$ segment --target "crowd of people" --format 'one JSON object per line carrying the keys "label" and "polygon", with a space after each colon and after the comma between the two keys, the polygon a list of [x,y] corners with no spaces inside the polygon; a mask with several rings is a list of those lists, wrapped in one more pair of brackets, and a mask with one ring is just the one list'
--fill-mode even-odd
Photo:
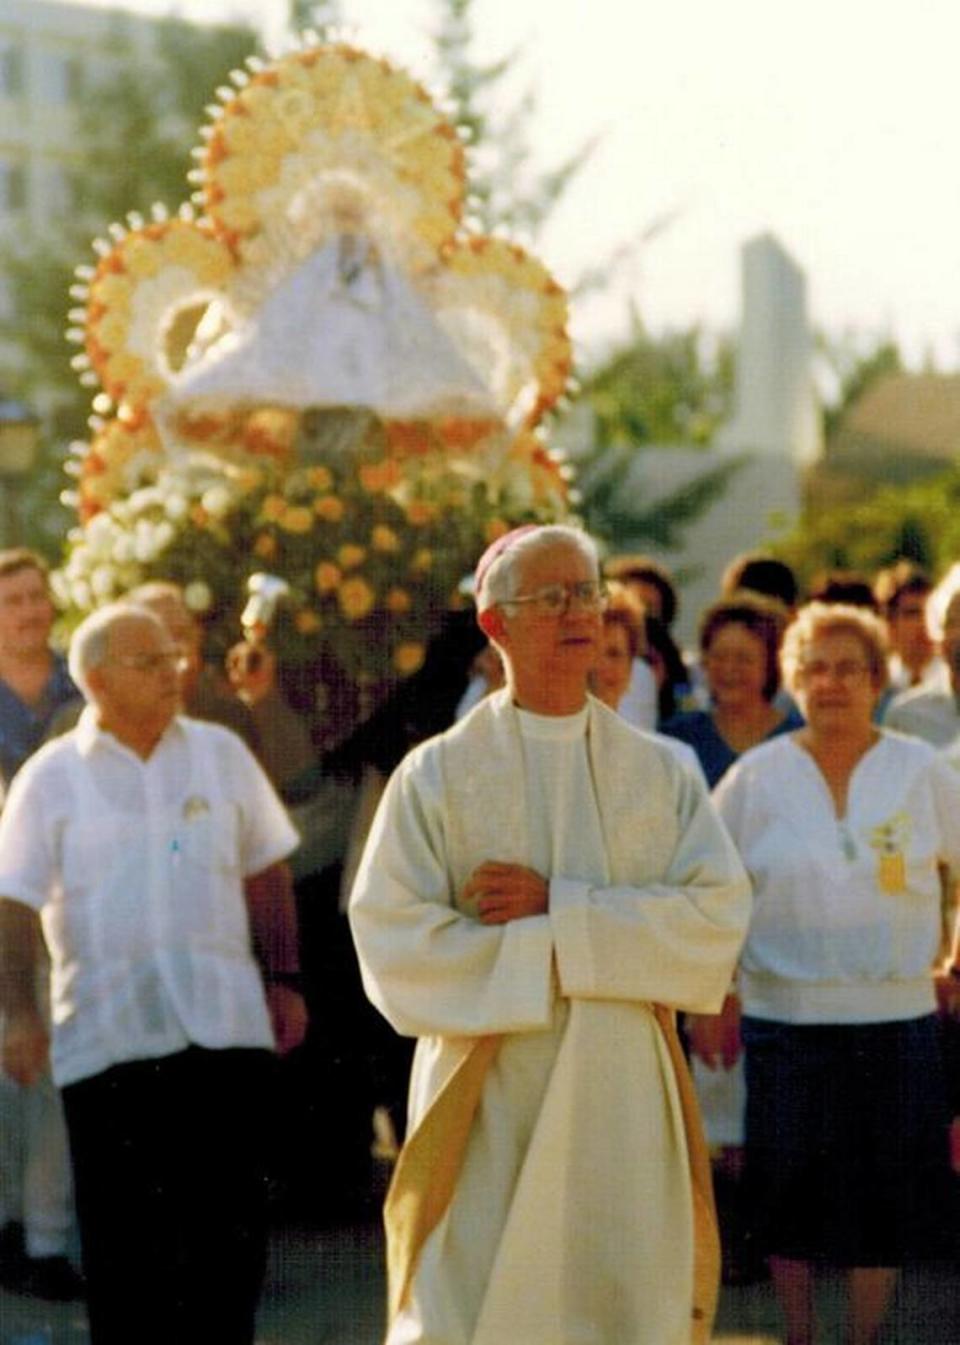
{"label": "crowd of people", "polygon": [[[790,1345],[817,1341],[815,1274],[824,1265],[848,1271],[850,1343],[875,1342],[904,1263],[953,1255],[960,1148],[960,951],[954,946],[954,874],[960,872],[960,563],[938,582],[907,560],[871,576],[824,573],[803,593],[784,562],[756,553],[731,562],[687,652],[672,635],[679,603],[672,575],[648,556],[600,558],[582,531],[517,528],[485,553],[474,576],[475,619],[456,612],[419,673],[349,739],[323,752],[265,637],[240,641],[221,670],[206,663],[201,626],[175,584],[151,583],[89,617],[72,636],[68,662],[50,646],[54,615],[43,561],[23,549],[0,554],[0,962],[0,1278],[21,1293],[87,1300],[94,1345],[131,1340],[131,1320],[146,1299],[157,1304],[151,1339],[249,1344],[265,1257],[268,1194],[310,1149],[335,1154],[316,1182],[317,1202],[370,1192],[371,1147],[395,1164],[387,1204],[390,1345],[587,1340],[655,1345],[708,1341],[719,1271],[710,1166],[737,1191],[719,1210],[725,1273],[771,1273]],[[731,1082],[716,1117],[717,1077]]]}

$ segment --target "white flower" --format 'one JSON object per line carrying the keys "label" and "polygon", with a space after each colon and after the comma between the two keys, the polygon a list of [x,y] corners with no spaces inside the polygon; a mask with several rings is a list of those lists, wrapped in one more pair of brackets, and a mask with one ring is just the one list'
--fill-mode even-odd
{"label": "white flower", "polygon": [[98,600],[103,600],[109,598],[113,595],[115,583],[115,573],[110,565],[101,564],[92,572],[90,584],[93,593]]}
{"label": "white flower", "polygon": [[67,606],[71,599],[71,586],[66,569],[59,569],[50,573],[50,585],[52,594],[56,603],[60,606]]}
{"label": "white flower", "polygon": [[137,521],[133,541],[135,559],[142,563],[150,562],[154,557],[158,549],[155,538],[156,528],[147,520],[141,519]]}
{"label": "white flower", "polygon": [[115,530],[113,521],[108,514],[102,512],[97,514],[92,518],[87,526],[85,538],[87,550],[91,557],[99,559],[107,559],[111,552],[114,540]]}
{"label": "white flower", "polygon": [[134,557],[134,543],[129,534],[119,533],[115,540],[111,552],[111,559],[118,565],[122,566],[128,564]]}
{"label": "white flower", "polygon": [[127,506],[132,513],[143,513],[155,506],[164,504],[162,492],[155,486],[146,486],[135,491],[128,497]]}
{"label": "white flower", "polygon": [[213,602],[213,594],[209,586],[204,581],[196,580],[186,585],[183,592],[184,602],[190,611],[199,613],[209,610]]}
{"label": "white flower", "polygon": [[186,499],[181,493],[172,493],[166,496],[164,507],[167,518],[176,522],[183,519],[186,515],[189,507]]}
{"label": "white flower", "polygon": [[65,573],[68,580],[82,579],[90,568],[88,548],[81,543],[72,551],[65,567]]}
{"label": "white flower", "polygon": [[201,498],[201,504],[203,508],[211,517],[220,518],[229,511],[234,502],[232,492],[224,484],[215,484],[206,489]]}
{"label": "white flower", "polygon": [[83,580],[76,580],[71,586],[71,595],[73,603],[79,610],[87,610],[91,609],[93,605],[92,596],[89,584]]}
{"label": "white flower", "polygon": [[176,530],[168,520],[164,519],[157,524],[154,531],[155,548],[157,553],[165,549],[174,539],[176,535]]}

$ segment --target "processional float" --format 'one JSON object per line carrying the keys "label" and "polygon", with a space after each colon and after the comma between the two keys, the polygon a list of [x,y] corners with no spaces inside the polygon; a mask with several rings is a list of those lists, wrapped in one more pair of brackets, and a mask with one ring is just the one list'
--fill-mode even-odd
{"label": "processional float", "polygon": [[477,232],[466,217],[467,175],[463,135],[425,91],[403,72],[346,44],[309,42],[270,63],[253,57],[217,93],[190,178],[197,190],[174,215],[157,205],[148,219],[133,215],[94,243],[95,260],[78,268],[69,336],[83,348],[74,361],[83,383],[95,389],[90,442],[74,445],[72,500],[79,514],[54,586],[68,612],[77,617],[152,577],[177,581],[207,626],[211,648],[221,652],[236,639],[249,589],[281,598],[286,619],[271,632],[281,658],[322,667],[327,681],[350,681],[362,691],[351,714],[365,714],[402,678],[417,670],[462,578],[487,543],[516,523],[562,518],[568,507],[567,471],[546,443],[545,420],[567,388],[572,364],[566,295],[538,260],[510,240]]}

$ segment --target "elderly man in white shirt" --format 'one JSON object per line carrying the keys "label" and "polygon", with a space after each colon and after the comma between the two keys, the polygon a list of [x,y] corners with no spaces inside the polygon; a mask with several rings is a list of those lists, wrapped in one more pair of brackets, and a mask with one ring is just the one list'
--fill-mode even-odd
{"label": "elderly man in white shirt", "polygon": [[476,591],[481,626],[503,655],[508,682],[452,729],[415,749],[393,774],[375,819],[351,898],[351,917],[367,992],[399,1032],[417,1037],[408,1134],[387,1200],[391,1345],[550,1345],[578,1339],[604,1345],[683,1345],[708,1340],[716,1290],[716,1247],[706,1158],[672,1010],[722,1002],[744,930],[749,906],[746,877],[699,777],[652,736],[636,731],[587,693],[587,679],[598,650],[603,595],[593,543],[577,529],[551,527],[514,531],[488,552],[478,566]]}
{"label": "elderly man in white shirt", "polygon": [[264,1261],[266,1150],[273,1051],[293,1048],[305,1032],[291,886],[285,861],[298,837],[266,777],[244,744],[229,730],[179,716],[178,652],[161,622],[146,609],[118,604],[96,612],[77,629],[70,648],[70,671],[89,703],[77,727],[34,756],[13,783],[0,824],[0,1006],[4,1019],[1,1062],[10,1076],[27,1086],[44,1067],[49,1041],[33,990],[33,952],[39,922],[52,959],[52,1069],[64,1100],[72,1152],[93,1345],[215,1341],[220,1345],[250,1345]]}

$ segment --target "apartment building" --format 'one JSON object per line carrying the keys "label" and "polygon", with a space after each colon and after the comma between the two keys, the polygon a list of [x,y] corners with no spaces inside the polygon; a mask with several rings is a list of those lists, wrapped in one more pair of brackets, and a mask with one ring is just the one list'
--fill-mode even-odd
{"label": "apartment building", "polygon": [[84,98],[134,52],[149,50],[154,22],[129,12],[40,0],[0,0],[0,235],[15,229],[42,230],[46,222],[78,207],[80,199],[75,144],[76,117]]}

